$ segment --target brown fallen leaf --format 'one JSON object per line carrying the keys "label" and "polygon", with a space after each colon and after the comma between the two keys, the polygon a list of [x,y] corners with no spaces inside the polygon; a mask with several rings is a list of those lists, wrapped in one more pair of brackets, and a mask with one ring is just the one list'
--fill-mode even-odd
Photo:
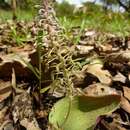
{"label": "brown fallen leaf", "polygon": [[130,82],[130,72],[128,75],[128,79]]}
{"label": "brown fallen leaf", "polygon": [[108,130],[127,130],[125,128],[121,126],[122,125],[116,122],[109,123],[103,120],[102,119],[101,124]]}
{"label": "brown fallen leaf", "polygon": [[[27,66],[24,61],[29,62],[30,60],[28,56],[28,53],[27,52],[19,53],[21,52],[17,53],[12,53],[7,55],[1,56],[2,62],[0,64],[1,67],[3,64],[9,63],[7,62],[12,63],[15,61],[19,62],[22,66],[23,64],[23,67],[26,67]],[[22,59],[23,57],[23,61]]]}
{"label": "brown fallen leaf", "polygon": [[117,76],[116,74],[113,78],[113,81],[118,81],[124,83],[126,82],[126,77],[122,74],[119,72],[118,71]]}
{"label": "brown fallen leaf", "polygon": [[19,53],[17,49],[16,52],[7,54],[8,55],[0,55],[0,61],[1,59],[0,66],[0,77],[2,78],[7,77],[5,78],[10,77],[11,77],[12,72],[12,68],[14,68],[17,76],[22,77],[22,76],[29,77],[31,72],[28,67],[27,63],[31,63],[35,65],[38,63],[36,59],[37,59],[36,55],[36,51],[35,49],[31,51],[29,50],[27,51],[25,47],[24,51],[21,49],[19,49]]}
{"label": "brown fallen leaf", "polygon": [[[106,57],[106,58],[109,62],[118,63],[130,62],[130,50],[126,50],[124,51],[120,51],[111,53],[109,56],[109,53]],[[106,54],[105,53],[105,55],[106,55]]]}
{"label": "brown fallen leaf", "polygon": [[36,122],[37,121],[33,119],[31,122],[27,119],[26,118],[22,120],[21,119],[20,124],[26,128],[26,130],[41,130]]}
{"label": "brown fallen leaf", "polygon": [[117,89],[112,88],[107,85],[99,83],[95,83],[97,84],[93,84],[88,86],[84,89],[83,90],[84,93],[90,96],[97,96],[110,95],[117,94],[119,93],[115,90]]}
{"label": "brown fallen leaf", "polygon": [[[0,126],[3,124],[6,113],[8,109],[8,107],[6,106],[0,110]],[[0,130],[1,130],[1,129],[0,128]]]}
{"label": "brown fallen leaf", "polygon": [[124,95],[124,97],[128,99],[130,102],[130,88],[126,87],[123,87]]}
{"label": "brown fallen leaf", "polygon": [[76,45],[76,49],[78,54],[84,55],[87,54],[94,49],[94,46],[90,46],[80,45]]}
{"label": "brown fallen leaf", "polygon": [[121,100],[121,108],[123,109],[130,114],[130,103],[129,102],[126,98],[122,97]]}
{"label": "brown fallen leaf", "polygon": [[103,64],[99,63],[93,63],[89,65],[88,66],[86,71],[89,73],[90,73],[98,78],[101,83],[105,84],[110,85],[112,81],[112,77],[109,71],[107,70],[103,70],[102,67],[103,69]]}
{"label": "brown fallen leaf", "polygon": [[81,71],[76,71],[76,73],[74,73],[74,76],[72,80],[74,84],[74,86],[78,86],[84,83],[85,75],[85,73]]}
{"label": "brown fallen leaf", "polygon": [[43,110],[36,110],[36,113],[35,111],[37,119],[44,118],[48,116],[48,115],[47,111]]}
{"label": "brown fallen leaf", "polygon": [[11,82],[7,81],[4,81],[0,80],[0,103],[11,95],[12,91],[12,87]]}
{"label": "brown fallen leaf", "polygon": [[128,50],[120,52],[122,53],[122,57],[129,60],[130,62],[130,50]]}
{"label": "brown fallen leaf", "polygon": [[86,30],[85,35],[85,36],[90,37],[94,35],[96,35],[96,31],[92,30],[88,31],[90,30]]}
{"label": "brown fallen leaf", "polygon": [[13,122],[9,120],[6,121],[5,120],[1,126],[0,125],[0,130],[15,130],[13,124]]}
{"label": "brown fallen leaf", "polygon": [[14,123],[18,123],[16,122],[19,121],[21,125],[25,127],[28,130],[40,130],[39,125],[38,127],[38,123],[35,117],[34,111],[33,110],[33,106],[32,99],[28,92],[25,91],[20,94],[16,96],[15,97],[13,101],[12,108],[12,114]]}
{"label": "brown fallen leaf", "polygon": [[9,52],[12,53],[18,53],[21,52],[19,53],[24,52],[28,52],[29,53],[33,51],[31,50],[35,50],[34,46],[30,45],[31,44],[27,44],[21,47],[13,47],[9,48]]}
{"label": "brown fallen leaf", "polygon": [[102,52],[111,52],[112,50],[112,45],[108,44],[102,45],[101,43],[100,47]]}

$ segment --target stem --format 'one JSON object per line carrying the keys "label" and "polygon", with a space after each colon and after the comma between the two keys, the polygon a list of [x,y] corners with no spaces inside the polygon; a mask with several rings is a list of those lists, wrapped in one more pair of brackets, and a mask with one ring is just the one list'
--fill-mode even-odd
{"label": "stem", "polygon": [[14,22],[17,18],[16,11],[17,3],[16,5],[16,0],[11,0],[12,5],[13,17]]}

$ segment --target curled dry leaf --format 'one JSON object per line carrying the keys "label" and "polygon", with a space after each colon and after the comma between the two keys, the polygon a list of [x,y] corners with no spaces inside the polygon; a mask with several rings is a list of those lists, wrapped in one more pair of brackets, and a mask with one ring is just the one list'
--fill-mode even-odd
{"label": "curled dry leaf", "polygon": [[113,81],[118,81],[124,83],[126,82],[126,77],[122,74],[119,72],[118,71],[117,76],[116,74],[113,78]]}
{"label": "curled dry leaf", "polygon": [[14,130],[13,122],[9,120],[5,121],[0,127],[0,130]]}
{"label": "curled dry leaf", "polygon": [[113,121],[112,123],[109,123],[103,120],[102,119],[101,124],[106,128],[104,129],[111,130],[127,130],[125,128],[121,126],[122,125],[118,123]]}
{"label": "curled dry leaf", "polygon": [[105,52],[112,52],[112,45],[108,44],[103,45],[102,43],[101,45],[95,45],[100,47],[98,47],[100,51]]}
{"label": "curled dry leaf", "polygon": [[128,75],[128,79],[130,82],[130,72]]}
{"label": "curled dry leaf", "polygon": [[39,126],[37,125],[39,124],[37,124],[35,119],[32,119],[34,120],[30,122],[30,121],[25,118],[26,119],[21,120],[20,123],[20,124],[26,128],[26,130],[40,130]]}
{"label": "curled dry leaf", "polygon": [[109,55],[107,55],[107,60],[110,62],[117,63],[121,63],[121,64],[125,62],[130,62],[130,50],[124,50],[126,51],[122,51],[114,52]]}
{"label": "curled dry leaf", "polygon": [[[2,61],[1,65],[9,62],[12,63],[15,61],[19,62],[21,64],[25,67],[26,67],[26,65],[24,61],[23,60],[30,62],[29,61],[31,60],[29,59],[28,58],[28,54],[23,52],[24,53],[19,53],[15,54],[17,53],[12,53],[7,55],[1,56]],[[22,61],[22,57],[23,59]]]}
{"label": "curled dry leaf", "polygon": [[30,47],[24,47],[23,49],[21,48],[14,48],[10,51],[13,52],[6,55],[1,55],[0,58],[0,77],[2,77],[2,78],[4,77],[8,78],[6,77],[11,77],[12,72],[12,68],[14,68],[16,73],[16,75],[23,77],[22,76],[28,77],[27,76],[29,77],[30,72],[28,68],[27,63],[34,63],[36,66],[37,62],[36,64],[36,58],[35,53],[36,55],[36,49],[35,51],[34,47],[32,51]]}
{"label": "curled dry leaf", "polygon": [[13,124],[14,123],[10,120],[8,120],[4,122],[0,128],[0,130],[15,130]]}
{"label": "curled dry leaf", "polygon": [[[12,91],[12,89],[11,82],[7,81],[4,81],[0,80],[0,130],[3,130],[2,127],[4,127],[4,130],[7,130],[5,128],[5,127],[8,128],[9,126],[10,130],[11,130],[11,126],[9,124],[7,125],[3,125],[5,120],[5,116],[7,116],[7,112],[10,104],[8,101],[8,104],[6,99],[11,95]],[[5,107],[5,103],[6,101],[6,105]]]}
{"label": "curled dry leaf", "polygon": [[[5,118],[8,108],[6,105],[4,108],[0,109],[0,127],[2,125],[5,119]],[[0,130],[1,130],[1,129],[0,128]]]}
{"label": "curled dry leaf", "polygon": [[74,86],[78,86],[84,83],[85,75],[85,73],[81,71],[76,71],[76,73],[74,73],[74,76],[72,80],[74,84]]}
{"label": "curled dry leaf", "polygon": [[96,63],[88,65],[87,70],[87,72],[92,74],[98,78],[101,83],[105,84],[110,85],[112,81],[112,77],[109,71],[108,70],[104,70],[102,69],[103,65],[98,63],[97,64]]}
{"label": "curled dry leaf", "polygon": [[126,87],[123,87],[124,95],[124,97],[128,99],[130,102],[130,88]]}
{"label": "curled dry leaf", "polygon": [[119,93],[115,90],[117,89],[112,88],[107,85],[99,83],[95,83],[97,84],[93,84],[86,87],[83,91],[86,95],[91,96],[97,96],[110,95],[118,94]]}
{"label": "curled dry leaf", "polygon": [[122,52],[122,57],[129,60],[130,62],[130,50],[127,50]]}
{"label": "curled dry leaf", "polygon": [[121,108],[123,109],[130,114],[130,103],[129,102],[126,98],[122,97],[121,100]]}
{"label": "curled dry leaf", "polygon": [[87,54],[94,49],[94,46],[90,46],[80,45],[76,45],[76,49],[78,54],[84,55]]}
{"label": "curled dry leaf", "polygon": [[1,56],[2,62],[0,64],[0,77],[3,77],[1,78],[6,77],[11,77],[12,69],[13,68],[15,68],[16,72],[17,73],[21,73],[18,75],[23,74],[27,75],[26,74],[28,73],[24,70],[27,70],[25,69],[27,66],[23,61],[21,57],[20,59],[20,56],[23,57],[25,57],[25,59],[23,60],[28,61],[26,57],[28,56],[25,54],[18,56],[20,55],[18,54],[19,55],[15,54],[8,54],[10,55],[6,55],[2,57]]}
{"label": "curled dry leaf", "polygon": [[9,97],[12,92],[11,82],[7,81],[4,81],[0,80],[0,103],[4,100]]}
{"label": "curled dry leaf", "polygon": [[87,31],[85,32],[85,36],[89,37],[92,36],[96,35],[96,32],[93,30],[89,31]]}

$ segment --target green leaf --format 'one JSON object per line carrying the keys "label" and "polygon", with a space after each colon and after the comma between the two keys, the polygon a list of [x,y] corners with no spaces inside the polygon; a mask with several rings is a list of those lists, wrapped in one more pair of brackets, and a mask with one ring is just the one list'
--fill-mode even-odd
{"label": "green leaf", "polygon": [[114,111],[115,110],[119,107],[120,103],[120,95],[108,95],[104,96],[96,97],[84,96],[66,97],[60,100],[56,103],[52,109],[52,110],[49,115],[49,121],[55,128],[63,130],[91,130],[95,124],[96,119],[98,116],[107,114]]}
{"label": "green leaf", "polygon": [[50,89],[50,85],[49,87],[42,88],[40,91],[40,93],[44,93]]}

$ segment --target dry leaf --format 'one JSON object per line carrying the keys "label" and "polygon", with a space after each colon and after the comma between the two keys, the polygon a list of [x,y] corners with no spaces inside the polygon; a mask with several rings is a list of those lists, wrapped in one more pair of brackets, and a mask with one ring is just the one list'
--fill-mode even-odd
{"label": "dry leaf", "polygon": [[15,96],[12,106],[12,111],[13,119],[14,123],[18,123],[16,122],[19,121],[21,125],[25,127],[28,130],[40,130],[40,129],[36,120],[35,115],[33,110],[33,106],[32,99],[28,92],[25,91],[23,92],[19,95]]}
{"label": "dry leaf", "polygon": [[116,122],[109,123],[103,120],[101,122],[104,127],[108,130],[127,130],[121,126],[122,125]]}
{"label": "dry leaf", "polygon": [[115,90],[117,89],[112,88],[107,85],[99,83],[95,83],[97,84],[93,84],[88,86],[83,90],[86,95],[93,96],[97,96],[110,95],[117,94],[119,93]]}
{"label": "dry leaf", "polygon": [[101,64],[95,64],[97,63],[88,65],[87,70],[87,72],[92,74],[98,78],[101,83],[105,84],[110,85],[112,81],[112,77],[109,71],[108,70],[104,70],[102,69],[103,65]]}
{"label": "dry leaf", "polygon": [[36,59],[37,59],[36,54],[36,50],[28,51],[25,48],[25,51],[19,50],[19,53],[18,50],[14,53],[10,53],[6,55],[1,55],[0,58],[1,62],[0,63],[0,76],[1,78],[5,77],[8,78],[6,77],[11,77],[12,72],[12,68],[14,68],[17,76],[22,77],[22,76],[29,77],[29,76],[31,72],[28,67],[26,63],[34,63],[36,65],[38,63]]}
{"label": "dry leaf", "polygon": [[113,81],[118,81],[124,83],[126,82],[126,77],[122,74],[119,72],[118,71],[117,76],[116,74],[113,78]]}
{"label": "dry leaf", "polygon": [[128,100],[126,98],[122,97],[121,100],[121,108],[122,108],[127,112],[130,114],[130,104]]}
{"label": "dry leaf", "polygon": [[87,31],[85,32],[85,36],[89,37],[95,35],[97,33],[93,30],[89,31]]}
{"label": "dry leaf", "polygon": [[122,53],[122,57],[128,59],[130,62],[130,50],[128,50],[120,52]]}
{"label": "dry leaf", "polygon": [[112,45],[108,44],[102,45],[101,43],[100,47],[103,52],[111,52],[112,50]]}
{"label": "dry leaf", "polygon": [[[24,61],[29,62],[30,60],[28,57],[28,53],[26,52],[27,53],[24,52],[22,53],[12,53],[7,55],[1,56],[2,62],[0,63],[0,67],[1,66],[7,63],[12,63],[16,61],[22,65],[24,67],[26,67],[27,66]],[[23,57],[23,61],[22,59]]]}
{"label": "dry leaf", "polygon": [[128,75],[128,79],[130,82],[130,72]]}
{"label": "dry leaf", "polygon": [[5,120],[1,126],[0,125],[0,130],[14,130],[13,122],[9,120],[6,121]]}
{"label": "dry leaf", "polygon": [[80,45],[76,45],[76,49],[78,54],[84,55],[87,54],[94,49],[94,46],[90,46]]}
{"label": "dry leaf", "polygon": [[38,125],[36,120],[34,118],[30,123],[30,121],[25,118],[26,119],[21,120],[20,123],[20,124],[26,128],[26,130],[41,130]]}
{"label": "dry leaf", "polygon": [[128,99],[130,102],[130,88],[126,87],[123,87],[124,95],[124,97]]}
{"label": "dry leaf", "polygon": [[[7,112],[8,108],[6,105],[4,108],[3,107],[1,111],[0,109],[0,127],[2,125]],[[0,130],[1,130],[1,129],[0,128]]]}
{"label": "dry leaf", "polygon": [[9,97],[12,92],[12,87],[11,88],[12,84],[11,86],[11,82],[7,81],[4,81],[0,80],[0,102],[1,102],[7,98]]}

